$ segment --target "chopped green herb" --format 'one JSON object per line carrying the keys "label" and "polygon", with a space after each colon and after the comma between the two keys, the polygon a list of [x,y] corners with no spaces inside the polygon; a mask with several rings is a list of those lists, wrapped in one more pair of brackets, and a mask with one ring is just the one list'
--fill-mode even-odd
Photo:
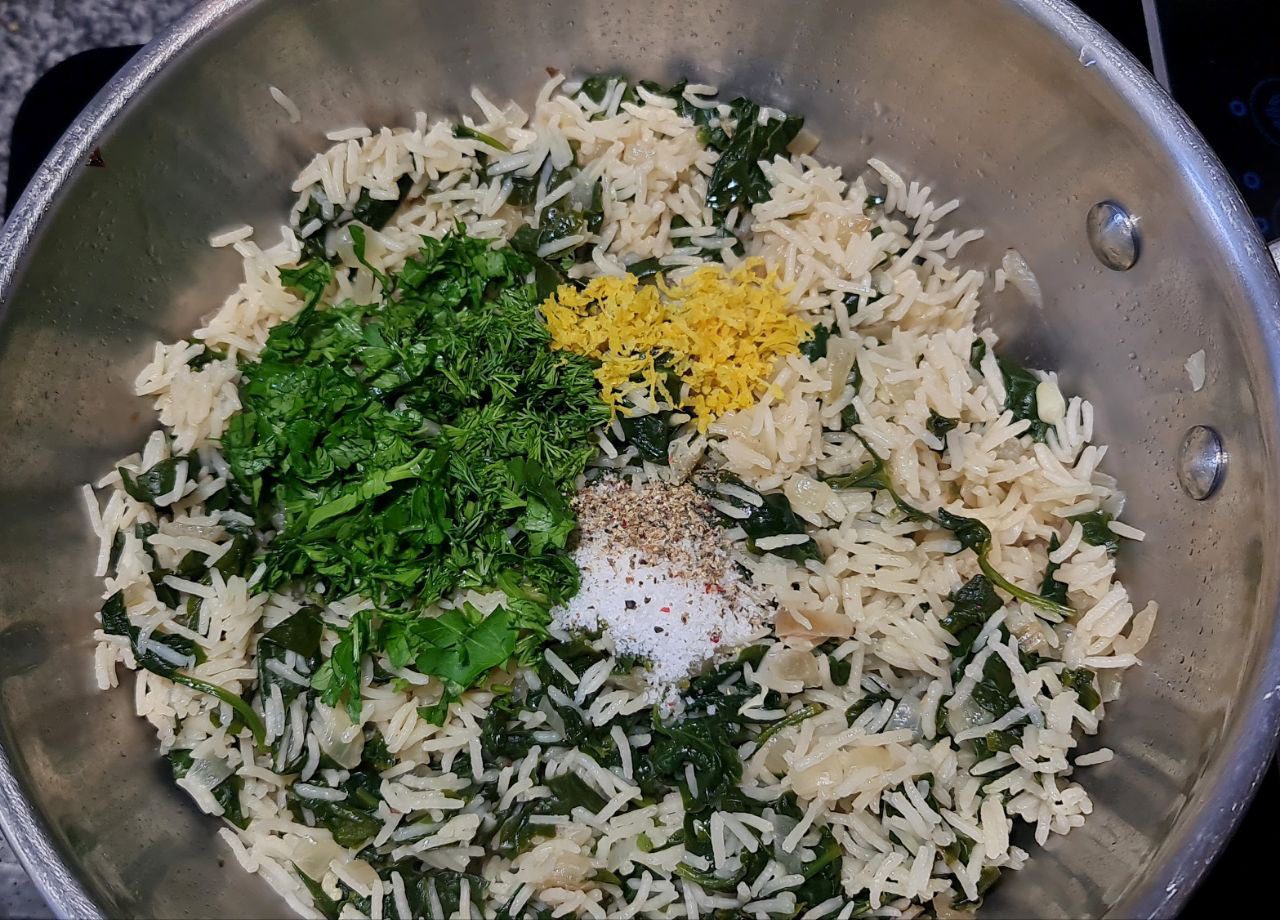
{"label": "chopped green herb", "polygon": [[380,634],[380,643],[386,650],[393,666],[400,667],[412,663],[420,673],[440,677],[448,692],[457,696],[491,669],[506,662],[515,651],[517,636],[510,611],[500,606],[487,616],[469,603],[435,617],[399,617],[387,620]]}
{"label": "chopped green herb", "polygon": [[[487,587],[518,558],[532,587],[553,605],[574,592],[578,579],[565,546],[574,518],[565,498],[595,450],[588,434],[607,419],[588,361],[565,351],[552,351],[533,287],[524,281],[530,265],[515,249],[496,249],[459,229],[440,240],[424,239],[423,247],[386,286],[382,305],[339,304],[303,310],[293,321],[273,327],[259,362],[243,366],[242,410],[230,423],[222,444],[238,489],[251,500],[260,518],[282,514],[284,523],[265,553],[264,588],[295,582],[309,588],[321,582],[337,596],[361,594],[386,607],[426,604],[459,587]],[[338,648],[313,679],[326,702],[358,707],[359,659],[383,640],[371,619],[341,631]],[[455,676],[477,676],[481,668],[444,665],[450,651],[429,659]],[[493,648],[513,648],[513,636]],[[492,628],[518,622],[499,618]]]}
{"label": "chopped green herb", "polygon": [[320,300],[333,277],[333,269],[329,263],[320,259],[313,259],[294,269],[286,268],[280,269],[281,284],[304,299],[306,308],[313,308]]}

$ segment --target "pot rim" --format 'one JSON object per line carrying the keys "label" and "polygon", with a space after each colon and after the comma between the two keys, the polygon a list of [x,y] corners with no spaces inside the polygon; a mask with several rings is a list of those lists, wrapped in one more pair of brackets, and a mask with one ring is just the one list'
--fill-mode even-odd
{"label": "pot rim", "polygon": [[[1105,30],[1068,0],[1007,0],[1009,4],[1068,47],[1078,47],[1094,56],[1093,70],[1113,89],[1176,162],[1225,257],[1249,299],[1272,373],[1272,399],[1280,400],[1280,325],[1276,322],[1275,305],[1280,303],[1280,279],[1272,258],[1234,183],[1204,138],[1156,79]],[[1269,763],[1280,732],[1280,613],[1278,609],[1255,683],[1242,697],[1242,711],[1227,744],[1235,749],[1211,783],[1193,803],[1198,812],[1182,831],[1182,845],[1163,861],[1141,889],[1129,892],[1113,910],[1116,915],[1142,917],[1175,915],[1235,830]],[[267,0],[203,0],[145,46],[93,99],[68,129],[39,168],[0,231],[0,325],[5,321],[8,297],[46,217],[114,119],[176,59],[236,15]],[[7,732],[0,729],[0,830],[58,918],[103,916],[35,804],[26,795],[20,771],[15,769],[4,745]]]}

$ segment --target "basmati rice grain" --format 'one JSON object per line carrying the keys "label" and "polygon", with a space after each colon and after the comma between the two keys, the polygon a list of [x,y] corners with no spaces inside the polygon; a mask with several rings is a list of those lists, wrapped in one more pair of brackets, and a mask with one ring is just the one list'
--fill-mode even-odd
{"label": "basmati rice grain", "polygon": [[286,94],[272,84],[269,88],[270,94],[276,103],[286,112],[291,123],[299,123],[301,120],[301,114],[299,109],[295,103]]}

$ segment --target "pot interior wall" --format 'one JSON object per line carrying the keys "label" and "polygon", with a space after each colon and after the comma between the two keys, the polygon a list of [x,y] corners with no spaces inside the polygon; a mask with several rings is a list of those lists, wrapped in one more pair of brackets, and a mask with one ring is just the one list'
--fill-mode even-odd
{"label": "pot interior wall", "polygon": [[[1276,571],[1265,552],[1275,500],[1271,371],[1238,266],[1214,241],[1225,222],[1199,205],[1190,163],[1178,163],[1110,89],[1092,48],[1066,47],[1016,3],[991,0],[886,0],[807,2],[550,3],[284,0],[244,5],[149,85],[100,142],[105,168],[79,168],[47,219],[8,302],[0,338],[0,712],[4,741],[37,806],[106,913],[135,916],[270,916],[285,909],[261,883],[242,875],[207,820],[167,781],[148,726],[131,715],[131,692],[95,693],[91,672],[94,555],[77,486],[102,474],[155,426],[149,406],[130,393],[153,340],[182,337],[237,281],[238,257],[204,245],[210,233],[248,219],[269,245],[288,208],[291,178],[333,127],[405,122],[416,109],[453,116],[475,83],[493,98],[530,100],[547,66],[575,73],[607,70],[660,80],[691,76],[807,114],[826,158],[855,168],[873,154],[964,202],[955,226],[984,226],[988,235],[965,254],[994,268],[1009,247],[1020,249],[1044,288],[1044,305],[1034,308],[1012,288],[985,301],[1008,356],[1061,370],[1064,389],[1094,400],[1101,442],[1114,444],[1104,466],[1128,487],[1128,520],[1150,535],[1122,552],[1121,569],[1136,599],[1156,598],[1163,609],[1142,670],[1132,672],[1099,740],[1117,752],[1114,762],[1081,772],[1097,807],[1087,826],[1051,844],[993,894],[990,916],[1124,914],[1180,841],[1206,787],[1224,768],[1241,725],[1233,700],[1254,683],[1270,633]],[[1133,272],[1110,273],[1093,260],[1083,231],[1086,209],[1111,197],[1141,214],[1145,251]],[[1178,490],[1174,464],[1181,435],[1193,422],[1215,425],[1233,454],[1230,472],[1218,496],[1197,505]],[[1208,384],[1192,394],[1182,362],[1200,347],[1207,351]],[[299,105],[305,120],[294,126],[267,93],[277,85]]]}

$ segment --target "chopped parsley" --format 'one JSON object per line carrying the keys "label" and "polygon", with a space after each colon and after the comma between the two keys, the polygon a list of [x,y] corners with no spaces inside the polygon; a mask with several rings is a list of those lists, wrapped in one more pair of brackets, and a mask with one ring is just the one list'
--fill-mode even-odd
{"label": "chopped parsley", "polygon": [[589,433],[608,419],[587,359],[549,348],[550,336],[538,315],[528,260],[511,248],[496,249],[458,229],[441,240],[425,239],[420,253],[384,282],[380,304],[321,303],[328,266],[304,265],[286,278],[308,301],[296,319],[273,328],[258,362],[243,366],[242,411],[232,420],[222,444],[240,498],[261,520],[281,523],[265,554],[264,588],[294,584],[331,597],[366,596],[383,608],[418,609],[458,589],[507,584],[514,603],[487,632],[486,655],[473,657],[472,643],[440,643],[441,632],[404,624],[405,612],[365,617],[350,626],[314,681],[331,705],[344,697],[358,709],[360,660],[395,636],[398,660],[431,665],[455,693],[510,656],[520,638],[545,629],[547,609],[575,592],[578,576],[565,545],[575,521],[566,497],[596,449]]}

